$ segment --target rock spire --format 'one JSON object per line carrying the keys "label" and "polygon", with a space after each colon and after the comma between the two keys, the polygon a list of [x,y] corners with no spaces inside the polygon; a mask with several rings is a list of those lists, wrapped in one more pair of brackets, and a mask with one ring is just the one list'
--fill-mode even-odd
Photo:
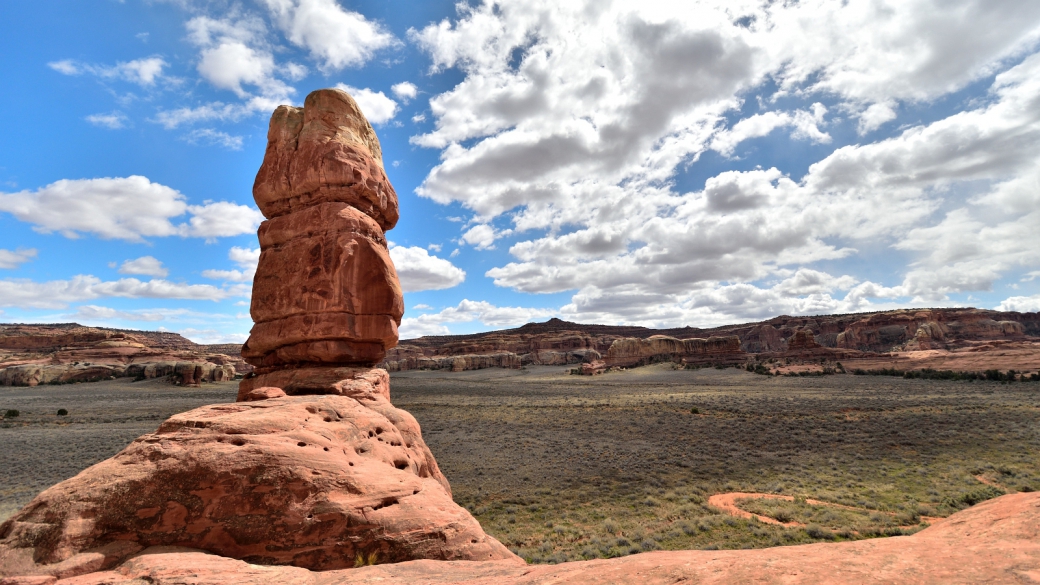
{"label": "rock spire", "polygon": [[[381,362],[387,349],[397,346],[397,328],[403,313],[403,296],[383,233],[395,226],[399,216],[397,196],[383,169],[378,138],[353,99],[344,91],[324,88],[308,95],[302,108],[280,105],[271,117],[266,153],[253,187],[254,199],[266,218],[258,230],[261,253],[253,287],[251,314],[255,324],[242,352],[259,377],[285,370],[346,366],[369,367]],[[256,379],[245,386],[255,387]]]}

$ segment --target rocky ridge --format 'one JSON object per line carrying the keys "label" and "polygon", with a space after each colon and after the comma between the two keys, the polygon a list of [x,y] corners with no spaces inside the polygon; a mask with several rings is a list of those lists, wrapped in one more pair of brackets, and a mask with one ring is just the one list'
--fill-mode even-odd
{"label": "rocky ridge", "polygon": [[[459,336],[430,336],[406,341],[387,353],[383,366],[392,371],[414,369],[476,369],[482,367],[515,367],[545,364],[585,364],[584,370],[599,370],[613,366],[628,367],[656,361],[673,361],[699,365],[719,365],[771,359],[881,360],[923,351],[939,351],[954,355],[965,352],[996,353],[1012,346],[1035,354],[1040,367],[1040,315],[1033,313],[1003,312],[968,308],[960,309],[912,309],[870,313],[798,317],[782,316],[761,322],[704,329],[693,328],[657,329],[629,326],[586,325],[553,319],[543,323],[531,323],[515,329]],[[724,345],[715,345],[718,339],[729,339]],[[1002,362],[995,358],[992,362],[995,368]]]}
{"label": "rocky ridge", "polygon": [[176,333],[123,330],[87,327],[73,323],[49,325],[0,324],[0,386],[33,386],[41,384],[57,384],[123,377],[143,379],[168,377],[175,383],[192,386],[202,382],[230,380],[253,370],[238,354],[235,346],[209,346],[196,344]]}

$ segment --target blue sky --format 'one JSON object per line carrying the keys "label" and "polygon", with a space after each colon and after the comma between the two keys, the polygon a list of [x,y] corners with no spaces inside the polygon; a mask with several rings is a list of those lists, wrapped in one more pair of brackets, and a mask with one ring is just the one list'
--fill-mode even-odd
{"label": "blue sky", "polygon": [[497,329],[555,316],[580,322],[701,327],[793,314],[837,313],[917,306],[964,306],[1037,312],[1040,301],[1040,3],[1020,1],[922,0],[631,2],[441,2],[314,0],[7,2],[0,20],[0,100],[6,113],[0,143],[0,322],[63,322],[180,332],[199,342],[244,341],[250,327],[248,303],[259,216],[250,189],[263,156],[269,113],[280,103],[300,104],[314,88],[341,86],[353,94],[380,135],[386,169],[400,197],[401,221],[388,235],[407,296],[401,337]]}

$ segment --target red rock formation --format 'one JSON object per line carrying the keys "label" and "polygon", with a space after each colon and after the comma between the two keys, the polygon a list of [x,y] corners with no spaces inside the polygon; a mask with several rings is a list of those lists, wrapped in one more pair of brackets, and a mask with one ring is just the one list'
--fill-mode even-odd
{"label": "red rock formation", "polygon": [[[174,333],[116,330],[86,327],[75,324],[54,325],[0,325],[0,377],[0,386],[34,386],[40,384],[61,384],[123,377],[146,378],[167,377],[180,385],[196,385],[200,382],[231,380],[238,374],[247,373],[253,369],[240,358],[237,347],[220,346],[216,348],[198,345]],[[220,354],[217,350],[231,351],[233,355]]]}
{"label": "red rock formation", "polygon": [[821,346],[817,343],[812,329],[800,329],[793,334],[788,340],[788,351],[794,351],[810,350]]}
{"label": "red rock formation", "polygon": [[266,567],[196,551],[152,548],[113,569],[66,580],[36,581],[45,585],[182,585],[186,583],[200,585],[292,583],[301,585],[422,584],[510,585],[571,584],[670,585],[676,583],[719,585],[734,583],[793,584],[841,584],[910,583],[919,584],[1032,583],[1040,577],[1040,493],[1001,496],[955,514],[947,520],[910,536],[746,550],[692,551],[660,551],[615,558],[528,567],[510,562],[459,562],[423,560],[317,573],[294,567]]}
{"label": "red rock formation", "polygon": [[684,361],[691,364],[726,363],[734,363],[743,362],[747,357],[741,348],[740,339],[735,336],[680,340],[672,337],[656,335],[645,339],[625,338],[614,341],[607,352],[605,362],[610,366],[631,367],[661,361]]}
{"label": "red rock formation", "polygon": [[122,452],[41,493],[21,511],[0,526],[0,575],[35,574],[71,574],[108,568],[147,546],[187,546],[259,564],[288,564],[318,570],[352,567],[358,554],[387,563],[414,559],[469,560],[516,559],[500,543],[485,534],[470,514],[452,502],[448,485],[422,438],[416,419],[390,404],[386,372],[350,383],[342,395],[278,397],[278,388],[253,389],[245,402],[207,406],[170,418],[155,432],[138,438]]}
{"label": "red rock formation", "polygon": [[378,139],[352,98],[340,89],[311,92],[302,109],[280,105],[271,118],[264,161],[254,183],[254,198],[267,219],[258,230],[261,254],[254,282],[251,312],[255,324],[241,352],[248,362],[265,370],[306,365],[376,365],[397,342],[397,329],[403,313],[403,297],[383,232],[395,226],[398,216],[397,197],[384,172]]}

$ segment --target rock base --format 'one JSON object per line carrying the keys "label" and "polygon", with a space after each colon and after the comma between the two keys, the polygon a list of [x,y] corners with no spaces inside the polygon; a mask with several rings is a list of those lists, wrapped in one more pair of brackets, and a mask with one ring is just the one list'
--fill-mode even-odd
{"label": "rock base", "polygon": [[[288,374],[290,391],[329,378],[300,370],[266,375],[264,385],[249,387],[242,402],[206,406],[169,418],[156,432],[138,438],[122,452],[41,493],[21,511],[0,526],[0,577],[19,575],[50,575],[64,577],[107,569],[149,546],[189,547],[259,565],[290,565],[315,570],[352,568],[358,560],[392,563],[418,559],[461,560],[517,559],[502,544],[485,534],[472,515],[452,501],[450,488],[423,439],[416,419],[389,403],[388,375],[383,370],[359,369],[332,385],[339,394],[283,396],[270,380]],[[350,369],[319,369],[324,376]]]}

